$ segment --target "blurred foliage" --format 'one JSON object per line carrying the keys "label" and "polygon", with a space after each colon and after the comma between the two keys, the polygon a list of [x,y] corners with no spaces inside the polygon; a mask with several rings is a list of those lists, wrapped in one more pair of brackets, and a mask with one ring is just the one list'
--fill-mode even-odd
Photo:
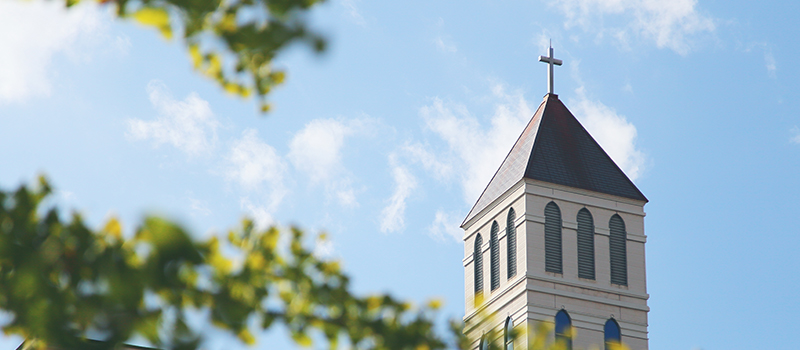
{"label": "blurred foliage", "polygon": [[387,295],[356,296],[350,291],[349,279],[340,269],[338,262],[318,259],[304,245],[304,233],[294,227],[285,234],[274,227],[258,231],[250,220],[244,220],[240,228],[230,231],[227,239],[210,238],[203,241],[196,240],[177,224],[157,217],[146,217],[130,239],[123,237],[120,223],[112,218],[99,231],[88,228],[78,214],[72,214],[68,221],[62,220],[56,208],[44,208],[43,203],[51,192],[48,182],[41,178],[35,190],[22,186],[14,192],[0,192],[0,308],[13,315],[13,320],[3,326],[4,332],[35,340],[36,347],[80,348],[88,335],[112,349],[137,335],[143,336],[154,346],[164,349],[194,349],[203,341],[203,333],[187,324],[188,317],[203,317],[217,328],[229,331],[247,344],[255,343],[254,333],[282,323],[297,344],[308,347],[391,349],[442,349],[447,345],[433,330],[433,311],[441,305],[437,300],[415,311],[409,304]]}
{"label": "blurred foliage", "polygon": [[[144,337],[156,348],[190,350],[202,345],[204,333],[196,326],[199,320],[231,333],[247,344],[255,344],[255,335],[280,323],[297,345],[314,348],[397,349],[435,350],[447,348],[470,349],[472,343],[464,334],[465,329],[486,328],[487,350],[503,349],[503,334],[497,321],[495,315],[479,314],[470,325],[451,320],[449,342],[435,332],[433,319],[442,302],[435,299],[418,309],[387,294],[358,297],[350,290],[349,279],[341,270],[338,261],[319,259],[304,244],[304,233],[295,227],[284,233],[273,227],[259,231],[250,220],[244,219],[240,228],[229,231],[225,240],[214,236],[205,240],[197,240],[177,224],[158,217],[146,217],[131,238],[124,237],[121,223],[113,217],[99,230],[90,229],[76,212],[64,221],[56,208],[44,205],[53,190],[43,176],[33,190],[24,185],[12,192],[0,191],[0,308],[11,315],[11,321],[2,325],[3,333],[20,335],[28,340],[26,349],[115,349],[136,336]],[[551,341],[552,324],[541,323],[531,336],[525,334],[525,327],[514,327],[511,339],[529,339],[529,350],[565,350],[565,344]],[[610,350],[627,350],[622,344],[611,344]]]}
{"label": "blurred foliage", "polygon": [[[314,5],[324,0],[95,0],[114,8],[117,16],[124,19],[132,19],[143,25],[157,30],[168,41],[176,34],[181,35],[195,70],[212,79],[226,92],[245,98],[257,95],[262,113],[269,111],[270,106],[266,99],[271,89],[285,80],[285,70],[274,68],[273,60],[277,54],[295,42],[308,44],[315,52],[323,52],[326,42],[322,36],[310,30],[305,19],[307,13]],[[67,7],[77,4],[81,0],[64,0]]]}

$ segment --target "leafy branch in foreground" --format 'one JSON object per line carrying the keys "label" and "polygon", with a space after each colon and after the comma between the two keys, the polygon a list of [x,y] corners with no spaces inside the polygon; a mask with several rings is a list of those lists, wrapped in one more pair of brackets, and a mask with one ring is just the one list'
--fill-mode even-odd
{"label": "leafy branch in foreground", "polygon": [[[267,112],[271,108],[266,98],[272,88],[284,81],[286,71],[273,67],[273,60],[279,52],[295,42],[305,43],[318,53],[324,51],[326,43],[322,36],[309,30],[304,15],[315,5],[325,0],[104,0],[95,0],[100,3],[114,6],[118,17],[125,19],[133,19],[139,23],[157,30],[167,39],[171,39],[174,33],[181,33],[195,70],[212,79],[227,92],[245,98],[254,94],[258,96],[261,112]],[[64,0],[69,8],[81,0]]]}
{"label": "leafy branch in foreground", "polygon": [[111,349],[137,335],[143,336],[156,347],[167,349],[195,349],[202,343],[203,333],[187,325],[187,318],[204,314],[213,325],[237,335],[245,343],[254,344],[253,332],[269,328],[276,323],[284,324],[297,344],[310,347],[313,342],[326,342],[330,348],[338,348],[340,344],[357,348],[392,349],[442,349],[446,344],[434,333],[432,319],[436,303],[414,312],[409,305],[388,295],[356,296],[350,291],[348,277],[341,272],[337,262],[318,259],[303,244],[303,231],[291,229],[288,245],[279,244],[281,233],[278,229],[257,230],[251,221],[245,219],[241,228],[229,232],[227,241],[215,237],[202,241],[194,240],[181,226],[157,217],[147,217],[130,239],[124,238],[118,220],[110,219],[100,231],[88,228],[79,215],[73,213],[69,221],[62,221],[56,208],[45,210],[41,204],[52,191],[46,180],[40,179],[38,187],[32,190],[23,185],[13,193],[0,191],[0,308],[11,313],[14,319],[3,326],[4,332],[32,339],[42,348],[52,345],[68,348],[76,347],[88,337],[101,341]]}
{"label": "leafy branch in foreground", "polygon": [[[123,237],[121,224],[112,217],[99,231],[88,228],[76,212],[65,222],[56,209],[43,207],[53,190],[43,177],[34,190],[23,185],[13,192],[0,191],[0,308],[13,316],[2,328],[6,334],[17,334],[29,340],[28,348],[63,349],[115,349],[136,336],[145,337],[153,346],[163,349],[195,350],[204,342],[203,330],[190,326],[200,319],[235,335],[246,344],[255,344],[255,334],[281,323],[296,344],[306,347],[338,349],[443,349],[449,346],[434,330],[434,312],[442,303],[435,300],[415,312],[408,303],[385,294],[358,297],[350,290],[348,277],[340,269],[338,262],[320,259],[304,246],[304,233],[293,227],[285,238],[276,227],[259,231],[250,220],[244,220],[240,228],[228,232],[226,240],[214,236],[205,240],[197,240],[177,224],[159,217],[146,217],[130,239]],[[522,326],[512,330],[512,339],[527,339],[529,350],[566,350],[565,343],[547,341],[553,325],[542,322],[530,336]],[[451,348],[469,350],[472,342],[463,335],[464,323],[451,321]],[[486,350],[502,349],[500,327],[488,327]],[[467,327],[498,324],[491,313],[479,317]],[[609,344],[611,349],[626,350],[621,344]]]}

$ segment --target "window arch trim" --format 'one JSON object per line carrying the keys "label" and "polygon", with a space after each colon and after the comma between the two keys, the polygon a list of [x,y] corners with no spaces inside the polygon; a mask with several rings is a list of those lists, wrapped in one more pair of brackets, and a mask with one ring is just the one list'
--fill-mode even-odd
{"label": "window arch trim", "polygon": [[544,215],[545,213],[545,270],[548,272],[563,274],[562,261],[562,220],[560,208],[553,200],[546,205]]}
{"label": "window arch trim", "polygon": [[504,326],[504,350],[513,350],[514,347],[513,328],[514,327],[512,318],[509,315],[506,319]]}
{"label": "window arch trim", "polygon": [[499,233],[499,226],[497,221],[493,221],[491,226],[490,237],[490,275],[491,290],[493,291],[499,288],[500,282],[500,262],[499,241],[498,237]]}
{"label": "window arch trim", "polygon": [[609,238],[610,272],[610,283],[624,286],[628,286],[627,273],[627,235],[624,220],[618,214],[614,214],[609,221]]}
{"label": "window arch trim", "polygon": [[566,350],[572,350],[572,322],[571,318],[566,310],[562,309],[557,312],[555,316],[555,334],[556,342],[563,342]]}
{"label": "window arch trim", "polygon": [[578,213],[576,218],[577,224],[577,242],[578,276],[586,279],[595,280],[595,246],[594,242],[595,230],[592,214],[588,209],[584,207]]}
{"label": "window arch trim", "polygon": [[621,329],[618,322],[612,317],[607,320],[604,326],[604,346],[605,350],[610,350],[613,348],[613,344],[621,343]]}
{"label": "window arch trim", "polygon": [[516,257],[517,253],[516,232],[516,217],[514,209],[510,208],[508,213],[507,220],[506,234],[507,248],[507,280],[515,276],[517,267]]}
{"label": "window arch trim", "polygon": [[479,232],[475,237],[474,246],[473,256],[474,276],[474,293],[476,297],[476,305],[477,303],[477,297],[482,294],[483,290],[483,273],[482,248],[482,237]]}

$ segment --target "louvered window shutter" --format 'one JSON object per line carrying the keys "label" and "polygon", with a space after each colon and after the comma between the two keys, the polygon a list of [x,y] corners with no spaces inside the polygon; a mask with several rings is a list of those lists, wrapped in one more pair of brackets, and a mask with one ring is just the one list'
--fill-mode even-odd
{"label": "louvered window shutter", "polygon": [[578,274],[580,278],[590,279],[595,280],[594,240],[594,228],[592,215],[585,207],[579,211],[577,218],[577,238],[578,260]]}
{"label": "louvered window shutter", "polygon": [[508,271],[507,278],[511,279],[510,278],[516,275],[516,256],[517,252],[516,237],[515,216],[515,212],[512,207],[509,211],[507,219],[507,241]]}
{"label": "louvered window shutter", "polygon": [[547,272],[562,273],[562,223],[560,210],[554,202],[549,202],[545,208],[545,265]]}
{"label": "louvered window shutter", "polygon": [[622,219],[619,215],[615,214],[609,221],[610,237],[609,236],[610,257],[611,283],[621,285],[627,286],[627,274],[626,237],[626,233],[624,221]]}
{"label": "louvered window shutter", "polygon": [[483,289],[483,267],[481,247],[482,245],[482,238],[480,234],[477,234],[475,240],[475,244],[473,256],[474,264],[474,278],[475,280],[474,291],[476,295],[482,293]]}
{"label": "louvered window shutter", "polygon": [[500,264],[498,235],[499,231],[499,227],[498,222],[494,221],[491,227],[490,242],[491,266],[491,290],[493,291],[499,287],[499,282]]}

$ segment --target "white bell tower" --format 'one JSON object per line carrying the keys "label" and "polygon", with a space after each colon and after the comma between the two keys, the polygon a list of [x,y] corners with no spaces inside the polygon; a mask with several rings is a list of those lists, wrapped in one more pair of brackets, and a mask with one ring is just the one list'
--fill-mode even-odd
{"label": "white bell tower", "polygon": [[[554,324],[556,337],[563,338],[576,348],[603,347],[606,342],[621,341],[634,350],[648,349],[647,322],[648,315],[645,264],[644,206],[648,201],[644,196],[582,126],[555,94],[550,90],[492,179],[463,222],[465,250],[465,333],[473,342],[473,347],[478,348],[481,341],[490,341],[505,348],[526,349],[529,338],[539,321]],[[509,325],[519,329],[526,326],[528,336],[512,340],[502,335]],[[540,57],[540,61],[560,65],[562,61],[552,58],[552,48],[549,57]],[[497,331],[495,339],[486,339],[491,330]],[[552,90],[552,72],[549,72],[549,86]]]}

